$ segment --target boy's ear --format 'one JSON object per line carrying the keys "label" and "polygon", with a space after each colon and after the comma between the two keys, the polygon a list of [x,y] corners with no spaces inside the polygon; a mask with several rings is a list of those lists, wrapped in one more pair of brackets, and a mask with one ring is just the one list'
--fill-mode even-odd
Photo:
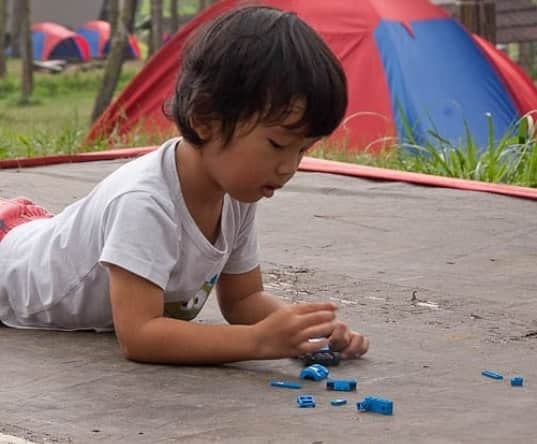
{"label": "boy's ear", "polygon": [[201,122],[192,115],[189,120],[190,127],[196,132],[201,139],[207,142],[211,140],[215,133],[215,127],[214,122]]}

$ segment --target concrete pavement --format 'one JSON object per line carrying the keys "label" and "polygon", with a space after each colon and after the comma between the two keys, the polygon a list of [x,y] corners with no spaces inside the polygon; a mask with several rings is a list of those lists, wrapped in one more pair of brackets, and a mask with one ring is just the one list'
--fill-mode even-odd
{"label": "concrete pavement", "polygon": [[[297,379],[301,366],[293,360],[247,362],[217,367],[180,367],[136,364],[122,359],[113,334],[36,332],[0,328],[0,434],[16,436],[38,443],[170,443],[174,442],[273,443],[506,443],[530,443],[535,439],[537,410],[537,205],[531,201],[483,193],[419,187],[395,182],[376,182],[324,174],[300,173],[288,187],[260,205],[258,219],[266,287],[291,302],[331,299],[340,305],[339,315],[371,338],[371,349],[366,358],[332,368],[332,377],[359,379],[357,394],[327,393],[322,383],[306,382],[301,392],[268,387],[270,379]],[[98,180],[119,166],[123,160],[0,171],[0,196],[27,195],[55,212],[90,190]],[[367,394],[393,399],[395,408],[393,417],[356,413],[355,403]],[[294,401],[298,393],[312,393],[317,399],[316,409],[298,409]],[[213,299],[202,311],[199,322],[221,322],[221,317]],[[501,372],[508,378],[501,383],[481,377],[483,368]],[[523,388],[511,388],[508,377],[521,374],[526,380]],[[348,399],[348,406],[332,407],[328,401],[339,396]]]}

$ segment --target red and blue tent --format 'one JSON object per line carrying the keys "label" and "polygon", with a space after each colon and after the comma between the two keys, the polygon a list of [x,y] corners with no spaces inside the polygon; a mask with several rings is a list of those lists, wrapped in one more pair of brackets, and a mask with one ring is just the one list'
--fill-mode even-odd
{"label": "red and blue tent", "polygon": [[[105,58],[110,49],[110,38],[111,28],[109,22],[98,20],[88,22],[76,29],[76,33],[85,38],[89,44],[90,54],[92,58]],[[136,37],[132,33],[129,37],[129,43],[125,53],[127,59],[140,59],[140,49]]]}
{"label": "red and blue tent", "polygon": [[[492,119],[495,137],[499,138],[515,124],[521,116],[537,108],[537,90],[526,74],[491,44],[472,35],[442,9],[426,0],[333,0],[325,2],[306,0],[265,0],[260,3],[295,12],[318,31],[342,62],[347,75],[349,87],[349,104],[345,120],[333,137],[346,137],[348,150],[376,149],[383,145],[381,141],[407,138],[409,129],[418,142],[429,136],[429,131],[436,131],[444,138],[456,144],[465,139],[465,124],[479,146],[485,147],[488,137],[488,120]],[[89,139],[109,135],[113,130],[123,135],[136,126],[145,126],[148,131],[172,129],[161,111],[161,103],[172,92],[183,45],[192,32],[203,23],[226,11],[243,3],[239,0],[222,0],[200,14],[172,38],[146,65],[91,129]]]}
{"label": "red and blue tent", "polygon": [[37,23],[32,26],[32,34],[33,56],[34,60],[44,60],[57,59],[85,61],[89,59],[89,47],[86,40],[72,31],[58,24],[46,22]]}

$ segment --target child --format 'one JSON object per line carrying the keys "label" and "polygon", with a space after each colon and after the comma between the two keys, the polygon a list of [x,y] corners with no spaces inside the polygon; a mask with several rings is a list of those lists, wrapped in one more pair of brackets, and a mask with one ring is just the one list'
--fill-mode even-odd
{"label": "child", "polygon": [[[186,49],[174,95],[166,108],[167,116],[175,120],[182,137],[165,142],[159,149],[121,167],[95,187],[91,193],[53,217],[28,200],[2,202],[0,213],[6,233],[0,244],[0,318],[5,325],[18,328],[66,330],[115,330],[123,354],[129,359],[144,362],[190,364],[213,364],[244,360],[285,358],[310,353],[329,344],[345,358],[355,358],[367,352],[368,340],[334,317],[336,308],[332,303],[285,304],[263,290],[254,221],[256,200],[269,198],[292,178],[306,150],[341,123],[347,103],[346,79],[338,61],[314,31],[294,14],[267,7],[244,7],[222,15],[196,36]],[[215,285],[221,312],[230,325],[210,325],[188,322],[198,314]]]}

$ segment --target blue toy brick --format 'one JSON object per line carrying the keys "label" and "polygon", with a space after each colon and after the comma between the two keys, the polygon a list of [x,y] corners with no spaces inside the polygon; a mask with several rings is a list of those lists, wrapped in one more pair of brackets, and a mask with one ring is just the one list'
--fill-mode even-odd
{"label": "blue toy brick", "polygon": [[503,380],[503,375],[500,374],[489,370],[484,370],[483,372],[482,370],[482,375],[489,378],[497,380]]}
{"label": "blue toy brick", "polygon": [[303,408],[311,408],[315,407],[315,400],[313,396],[309,395],[299,395],[296,400],[297,402],[298,407]]}
{"label": "blue toy brick", "polygon": [[393,401],[376,397],[365,397],[364,399],[356,404],[358,411],[364,412],[364,411],[377,413],[385,415],[393,415]]}
{"label": "blue toy brick", "polygon": [[313,364],[303,369],[299,375],[301,379],[309,379],[311,380],[318,381],[328,378],[329,370],[325,367],[319,364]]}
{"label": "blue toy brick", "polygon": [[293,389],[300,389],[303,387],[299,384],[294,382],[286,381],[271,381],[270,385],[274,387],[279,387]]}
{"label": "blue toy brick", "polygon": [[510,382],[512,387],[519,387],[523,386],[523,378],[519,376],[514,376],[516,377],[512,377]]}
{"label": "blue toy brick", "polygon": [[343,399],[334,399],[330,401],[330,402],[332,406],[340,406],[345,405],[347,404],[347,400]]}
{"label": "blue toy brick", "polygon": [[326,386],[327,390],[338,391],[354,391],[356,390],[357,382],[356,380],[331,380],[327,381]]}

